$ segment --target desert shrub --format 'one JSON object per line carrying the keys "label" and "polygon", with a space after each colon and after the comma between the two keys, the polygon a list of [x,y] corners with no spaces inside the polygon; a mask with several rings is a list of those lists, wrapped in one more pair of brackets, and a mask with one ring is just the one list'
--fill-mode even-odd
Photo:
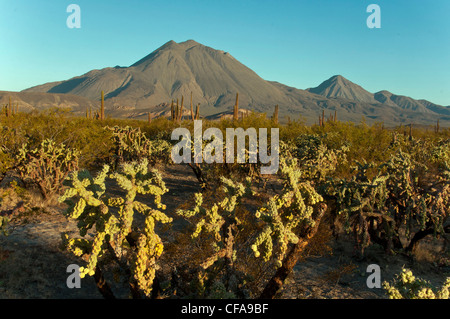
{"label": "desert shrub", "polygon": [[41,142],[39,148],[30,149],[25,143],[16,155],[17,168],[22,178],[25,182],[37,185],[43,197],[47,199],[52,195],[57,194],[61,191],[64,181],[70,172],[78,169],[78,161],[79,151],[68,148],[63,144],[57,145],[53,140],[47,139]]}
{"label": "desert shrub", "polygon": [[7,124],[10,129],[20,130],[26,138],[26,142],[30,148],[35,148],[39,146],[43,140],[49,139],[53,140],[57,143],[65,143],[64,139],[68,137],[65,133],[66,127],[70,125],[70,114],[68,110],[66,110],[55,108],[39,111],[34,111],[28,114],[22,113],[7,120]]}
{"label": "desert shrub", "polygon": [[446,279],[443,285],[439,290],[432,286],[430,282],[423,279],[417,278],[413,275],[412,271],[408,269],[402,268],[401,273],[396,275],[395,276],[392,282],[384,282],[383,287],[389,299],[449,299],[450,295],[449,291],[450,287],[450,277]]}
{"label": "desert shrub", "polygon": [[12,157],[8,151],[5,148],[1,147],[0,148],[0,174],[4,174],[5,173],[14,165],[14,161]]}
{"label": "desert shrub", "polygon": [[263,113],[252,112],[243,118],[238,119],[240,120],[234,121],[233,119],[225,118],[221,119],[217,121],[204,121],[203,126],[207,128],[210,127],[215,127],[221,130],[225,134],[227,128],[236,128],[240,127],[246,129],[252,127],[257,129],[260,128],[267,128],[270,132],[270,128],[275,127],[279,127],[274,122]]}
{"label": "desert shrub", "polygon": [[48,139],[54,140],[58,144],[64,144],[68,147],[79,150],[79,166],[92,169],[102,165],[111,155],[113,150],[112,142],[110,139],[110,132],[105,131],[103,128],[108,121],[102,122],[71,116],[69,112],[56,109],[51,109],[40,112],[20,113],[8,118],[0,118],[1,123],[3,123],[3,130],[0,140],[1,144],[8,153],[14,156],[25,142],[30,149],[39,147],[42,141]]}
{"label": "desert shrub", "polygon": [[[127,278],[133,296],[143,295],[150,296],[158,267],[157,261],[163,252],[164,246],[161,239],[155,231],[156,222],[169,223],[173,220],[160,211],[166,208],[161,202],[161,196],[168,191],[158,171],[154,169],[149,172],[147,158],[141,161],[121,164],[115,173],[109,174],[109,165],[104,165],[103,169],[94,179],[87,170],[72,173],[66,182],[68,188],[59,200],[69,205],[66,213],[68,217],[77,220],[81,238],[69,238],[66,233],[64,237],[66,247],[77,256],[85,256],[88,262],[86,266],[80,268],[80,276],[94,276],[101,292],[107,297],[114,295],[108,285],[103,284],[102,268],[109,264],[114,264],[120,268]],[[119,186],[125,194],[124,196],[112,196],[107,193],[106,179],[109,175]],[[149,195],[154,197],[155,207],[151,207],[135,199],[137,194]],[[88,231],[95,229],[95,235],[92,240],[86,236]],[[141,214],[144,218],[144,223],[139,223],[136,214]]]}
{"label": "desert shrub", "polygon": [[4,174],[15,166],[15,161],[14,156],[18,151],[22,144],[26,141],[26,137],[24,136],[23,131],[19,128],[12,128],[8,125],[3,126],[0,122],[0,174]]}
{"label": "desert shrub", "polygon": [[[138,125],[134,125],[140,127],[141,131],[150,139],[154,139],[158,138],[161,139],[170,140],[170,135],[174,128],[179,127],[179,124],[164,117],[158,117],[160,118],[153,119],[150,123],[141,121]],[[183,121],[181,124],[182,128],[191,125],[192,121]],[[124,126],[124,123],[118,125]]]}
{"label": "desert shrub", "polygon": [[114,147],[111,137],[111,132],[104,130],[104,124],[99,121],[90,120],[83,118],[74,118],[70,119],[67,119],[62,132],[57,139],[69,147],[79,150],[79,167],[87,169],[94,170],[102,167],[105,162],[113,155]]}
{"label": "desert shrub", "polygon": [[372,162],[379,165],[389,159],[390,155],[394,153],[398,149],[392,147],[392,143],[395,139],[395,135],[393,131],[385,128],[381,123],[376,123],[370,126],[364,123],[358,124],[347,122],[338,122],[326,123],[325,127],[317,126],[311,126],[306,134],[320,136],[324,145],[331,150],[338,150],[346,147],[346,159],[348,160],[337,168],[336,173],[344,177],[350,177],[353,164],[356,162]]}

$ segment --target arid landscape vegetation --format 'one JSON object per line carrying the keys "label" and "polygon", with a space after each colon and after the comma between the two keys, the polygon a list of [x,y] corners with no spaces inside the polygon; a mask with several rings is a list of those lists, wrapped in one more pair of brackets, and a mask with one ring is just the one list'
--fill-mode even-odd
{"label": "arid landscape vegetation", "polygon": [[[388,128],[379,122],[374,124],[343,122],[334,114],[317,113],[318,124],[308,125],[299,119],[280,124],[277,107],[269,113],[240,112],[237,97],[230,116],[215,120],[207,120],[203,114],[187,107],[187,116],[182,109],[183,95],[178,104],[172,102],[169,115],[138,120],[111,118],[98,102],[96,119],[88,112],[82,116],[57,108],[27,113],[14,110],[14,100],[5,107],[0,117],[0,196],[0,298],[7,298],[258,298],[333,298],[444,297],[448,294],[450,258],[448,246],[450,198],[450,130],[437,124],[428,128],[402,125]],[[171,150],[176,141],[170,140],[174,128],[185,127],[193,133],[194,118],[203,120],[203,130],[214,127],[225,133],[226,128],[279,128],[279,150],[279,165],[278,174],[260,175],[261,163],[206,163],[176,164],[171,161]],[[372,264],[380,265],[382,281],[391,285],[372,289],[367,286],[367,267]],[[71,263],[81,266],[81,289],[68,289],[66,282],[69,275],[66,270]],[[402,275],[402,269],[411,269],[416,279]]]}
{"label": "arid landscape vegetation", "polygon": [[[0,302],[17,316],[24,310],[50,314],[83,316],[124,310],[128,313],[161,314],[171,317],[247,314],[270,318],[306,314],[305,306],[312,305],[311,313],[321,318],[323,311],[358,315],[389,313],[380,304],[396,305],[388,299],[450,299],[450,82],[449,1],[337,1],[77,1],[73,2],[21,0],[1,2],[0,29],[4,47],[0,52],[0,243]],[[417,317],[413,306],[429,312],[440,302],[424,307],[421,302],[401,301],[402,317],[408,309]],[[109,304],[81,305],[102,299],[115,300]],[[63,298],[59,309],[49,303]]]}

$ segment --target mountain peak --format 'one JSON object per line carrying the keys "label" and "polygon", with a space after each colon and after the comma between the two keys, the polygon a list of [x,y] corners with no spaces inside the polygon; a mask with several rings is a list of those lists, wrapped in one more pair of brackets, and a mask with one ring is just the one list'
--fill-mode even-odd
{"label": "mountain peak", "polygon": [[178,43],[173,40],[171,40],[167,42],[160,47],[156,50],[154,51],[162,50],[168,48],[172,48],[178,46]]}
{"label": "mountain peak", "polygon": [[181,45],[189,45],[187,46],[195,45],[199,45],[199,43],[194,40],[190,39],[183,42],[178,43]]}
{"label": "mountain peak", "polygon": [[336,75],[332,76],[329,80],[340,80],[344,79],[342,80],[348,80],[346,79],[341,75]]}
{"label": "mountain peak", "polygon": [[152,59],[162,52],[169,50],[183,50],[185,51],[195,46],[200,45],[198,46],[203,46],[203,45],[191,39],[190,39],[183,42],[178,43],[173,40],[171,40],[167,42],[163,45],[157,49],[140,60],[134,63],[131,67],[140,65],[146,63],[144,62],[152,61]]}
{"label": "mountain peak", "polygon": [[188,49],[194,46],[199,45],[203,45],[199,43],[192,39],[188,39],[188,40],[181,42],[176,42],[173,40],[171,40],[166,43],[158,49],[156,51],[163,49],[168,49],[179,48]]}
{"label": "mountain peak", "polygon": [[327,80],[323,82],[336,82],[341,83],[347,85],[355,85],[355,84],[343,76],[341,75],[335,75],[331,77]]}
{"label": "mountain peak", "polygon": [[373,96],[373,94],[367,91],[360,86],[343,77],[342,75],[334,75],[327,80],[321,83],[318,87],[312,88],[307,89],[309,92],[325,96],[329,98],[343,98],[356,101],[363,102],[374,103],[376,102]]}

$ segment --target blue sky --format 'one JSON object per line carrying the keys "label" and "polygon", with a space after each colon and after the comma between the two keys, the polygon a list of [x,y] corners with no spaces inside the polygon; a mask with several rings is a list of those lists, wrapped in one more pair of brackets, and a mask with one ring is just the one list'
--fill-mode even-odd
{"label": "blue sky", "polygon": [[[288,0],[271,1],[263,0],[194,1],[95,0],[0,0],[0,42],[0,90],[16,91],[47,82],[68,79],[94,69],[119,65],[129,66],[170,40],[180,42],[191,39],[216,49],[226,51],[265,79],[304,89],[316,86],[333,75],[340,74],[371,92],[385,89],[397,94],[426,99],[438,104],[450,105],[450,0],[425,1],[421,0]],[[66,26],[67,6],[73,2],[81,7],[81,29],[70,29]],[[368,4],[379,4],[381,11],[381,29],[369,29],[366,24]]]}

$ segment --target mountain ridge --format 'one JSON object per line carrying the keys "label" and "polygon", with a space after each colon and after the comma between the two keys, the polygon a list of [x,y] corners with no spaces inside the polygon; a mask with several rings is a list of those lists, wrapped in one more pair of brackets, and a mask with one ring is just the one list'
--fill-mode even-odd
{"label": "mountain ridge", "polygon": [[[99,99],[100,91],[104,90],[107,103],[107,110],[112,116],[125,117],[138,117],[148,112],[159,114],[167,113],[170,101],[184,96],[186,106],[192,93],[194,105],[200,103],[202,116],[212,116],[232,110],[238,92],[240,108],[271,114],[275,105],[279,105],[280,119],[287,117],[296,118],[300,116],[308,123],[314,123],[324,109],[327,113],[337,111],[340,120],[360,121],[363,116],[370,121],[381,121],[387,124],[417,122],[423,124],[432,124],[439,118],[450,123],[450,109],[425,100],[418,100],[384,91],[371,93],[341,75],[335,75],[324,81],[318,86],[304,90],[287,86],[277,82],[264,80],[252,70],[240,62],[227,52],[209,47],[192,40],[178,43],[170,40],[149,54],[127,67],[110,67],[91,71],[64,81],[60,81],[38,85],[24,90],[21,92],[44,92],[56,94],[72,94],[84,97],[94,101]],[[163,106],[167,109],[163,112],[159,109]]]}

